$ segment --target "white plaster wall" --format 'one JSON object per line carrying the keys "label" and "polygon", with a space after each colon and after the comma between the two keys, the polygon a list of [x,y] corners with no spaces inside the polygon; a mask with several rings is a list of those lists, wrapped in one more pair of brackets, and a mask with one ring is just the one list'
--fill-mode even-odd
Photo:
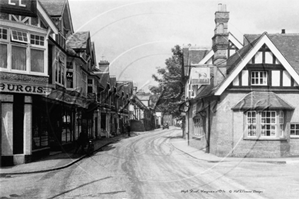
{"label": "white plaster wall", "polygon": [[2,144],[1,142],[2,150],[2,155],[5,156],[9,156],[13,155],[13,104],[11,103],[2,103],[2,108],[1,106],[2,111],[1,115],[2,123],[1,136],[2,134]]}
{"label": "white plaster wall", "polygon": [[24,111],[24,126],[23,130],[24,136],[24,154],[28,155],[31,154],[32,150],[32,104],[25,104]]}

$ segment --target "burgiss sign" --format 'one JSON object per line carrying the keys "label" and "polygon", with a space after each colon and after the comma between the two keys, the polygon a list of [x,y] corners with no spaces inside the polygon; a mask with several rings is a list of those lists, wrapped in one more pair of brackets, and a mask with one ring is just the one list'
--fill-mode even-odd
{"label": "burgiss sign", "polygon": [[8,92],[15,93],[32,94],[46,95],[49,94],[51,92],[51,88],[42,86],[30,85],[15,84],[7,83],[0,83],[0,92]]}
{"label": "burgiss sign", "polygon": [[4,13],[20,15],[27,16],[36,17],[37,15],[37,0],[0,0],[0,12]]}

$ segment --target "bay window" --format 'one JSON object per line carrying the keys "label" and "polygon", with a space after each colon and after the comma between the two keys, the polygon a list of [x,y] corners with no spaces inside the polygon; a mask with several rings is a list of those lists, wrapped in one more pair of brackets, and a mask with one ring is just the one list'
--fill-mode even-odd
{"label": "bay window", "polygon": [[248,138],[253,138],[257,139],[257,138],[261,139],[266,138],[284,138],[284,111],[267,110],[265,111],[247,111],[245,115],[246,115],[246,130],[245,137]]}
{"label": "bay window", "polygon": [[45,36],[41,34],[45,34],[47,33],[35,33],[25,30],[20,30],[13,28],[0,27],[0,71],[3,71],[27,74],[40,75],[46,75],[47,71],[45,70],[46,62],[46,55],[45,53],[46,49]]}
{"label": "bay window", "polygon": [[12,63],[11,68],[17,70],[21,70],[26,71],[26,47],[16,46],[12,46]]}
{"label": "bay window", "polygon": [[7,45],[1,44],[0,45],[0,68],[7,68]]}
{"label": "bay window", "polygon": [[39,72],[43,73],[44,71],[44,51],[33,49],[31,49],[31,57],[34,57],[34,59],[31,59],[31,71],[34,72]]}

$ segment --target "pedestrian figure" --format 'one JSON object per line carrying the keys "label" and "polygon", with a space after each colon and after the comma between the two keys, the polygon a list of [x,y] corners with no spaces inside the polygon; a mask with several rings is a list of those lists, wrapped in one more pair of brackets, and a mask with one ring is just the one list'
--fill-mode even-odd
{"label": "pedestrian figure", "polygon": [[128,137],[130,137],[130,132],[131,130],[129,122],[126,127],[127,133],[128,133]]}
{"label": "pedestrian figure", "polygon": [[77,140],[77,147],[74,153],[76,154],[80,148],[81,151],[84,151],[84,148],[87,143],[87,134],[82,132],[81,132]]}

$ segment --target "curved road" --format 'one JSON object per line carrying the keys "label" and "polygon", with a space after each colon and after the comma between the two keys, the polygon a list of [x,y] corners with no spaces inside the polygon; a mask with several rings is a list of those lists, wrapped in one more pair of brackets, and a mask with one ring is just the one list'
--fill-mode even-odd
{"label": "curved road", "polygon": [[[187,155],[173,147],[171,140],[183,140],[178,138],[182,132],[177,129],[169,129],[167,130],[159,130],[142,133],[140,135],[124,139],[106,147],[92,156],[83,160],[72,166],[63,170],[50,172],[41,174],[37,174],[14,176],[8,179],[1,179],[1,184],[2,188],[1,194],[2,198],[46,198],[50,199],[59,198],[81,198],[144,199],[165,199],[174,198],[178,199],[199,198],[261,198],[262,195],[256,194],[243,193],[243,190],[249,190],[240,183],[213,169],[213,164],[198,160]],[[235,194],[229,193],[229,190],[241,190],[241,193]]]}

